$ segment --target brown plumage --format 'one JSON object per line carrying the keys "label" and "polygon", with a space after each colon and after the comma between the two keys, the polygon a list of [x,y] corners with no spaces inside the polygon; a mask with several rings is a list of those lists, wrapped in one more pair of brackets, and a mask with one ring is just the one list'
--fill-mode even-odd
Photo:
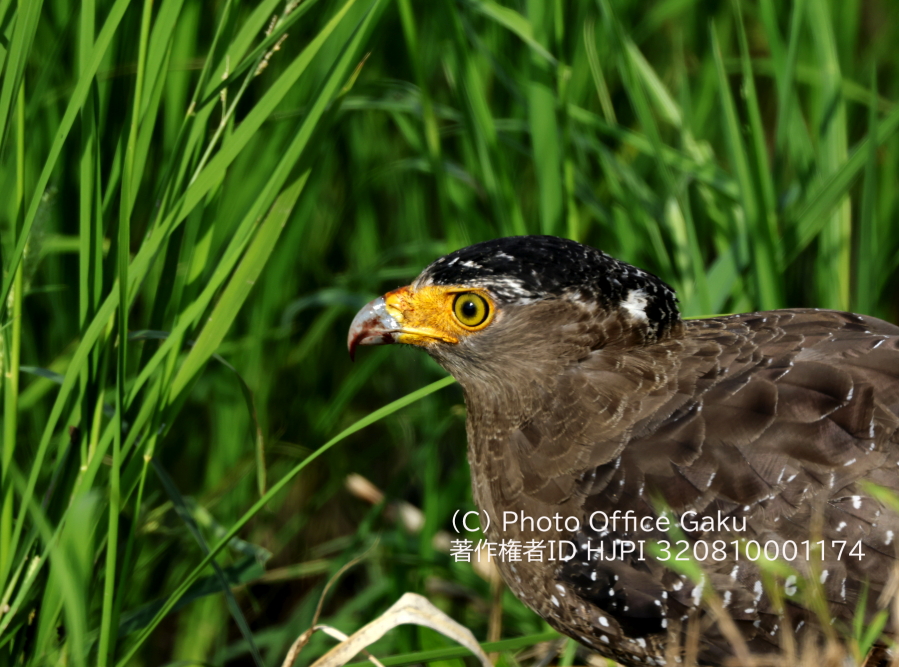
{"label": "brown plumage", "polygon": [[[534,562],[497,559],[501,572],[513,592],[560,631],[624,665],[665,664],[667,642],[685,630],[691,615],[701,628],[699,661],[719,665],[734,651],[702,601],[713,590],[754,654],[779,650],[785,631],[798,640],[822,635],[822,624],[850,625],[863,598],[868,619],[891,602],[884,593],[896,559],[899,516],[872,496],[867,481],[899,492],[899,327],[870,317],[841,312],[795,309],[686,321],[679,319],[673,291],[657,278],[586,246],[552,237],[512,237],[464,248],[429,265],[411,286],[390,293],[361,310],[350,331],[349,345],[401,342],[422,346],[458,380],[465,394],[474,502],[490,517],[489,540],[569,542],[568,560]],[[752,540],[784,552],[798,576],[785,576],[785,615],[777,614],[758,569],[742,550]],[[685,546],[701,562],[706,577],[699,584],[649,555],[649,542],[667,540],[672,558]],[[528,517],[574,517],[578,528],[543,531],[522,522],[501,526],[507,511]],[[820,582],[826,602],[817,613],[809,610],[814,594],[804,580]],[[683,534],[662,530],[656,521],[666,506]],[[618,513],[643,523],[602,522]],[[642,554],[621,552],[621,544],[643,545]],[[813,549],[823,539],[823,554]]]}

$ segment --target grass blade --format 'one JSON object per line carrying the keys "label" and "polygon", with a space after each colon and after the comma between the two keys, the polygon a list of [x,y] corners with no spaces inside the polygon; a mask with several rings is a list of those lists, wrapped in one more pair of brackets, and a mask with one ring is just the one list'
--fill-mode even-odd
{"label": "grass blade", "polygon": [[[21,260],[37,212],[51,175],[55,167],[64,143],[79,112],[83,105],[90,87],[110,43],[129,4],[129,0],[116,0],[93,47],[87,67],[81,72],[65,113],[55,134],[53,144],[41,172],[34,190],[16,246],[6,266],[6,275],[0,295],[0,302],[5,302],[8,296],[14,271]],[[25,7],[40,7],[40,2],[27,2]]]}
{"label": "grass blade", "polygon": [[360,430],[440,389],[447,387],[456,381],[451,377],[446,377],[401,398],[359,420],[351,426],[345,429],[310,455],[272,486],[267,493],[248,510],[228,531],[209,553],[191,572],[170,596],[136,639],[134,644],[118,664],[118,667],[125,667],[138,648],[178,601],[194,583],[205,568],[212,560],[244,526],[254,516],[310,463],[325,453],[338,443]]}
{"label": "grass blade", "polygon": [[[252,632],[231,590],[231,585],[222,568],[214,559],[210,561],[221,591],[225,597],[230,613],[248,644],[254,661],[258,667],[263,667],[263,661],[257,645],[254,640]],[[198,527],[191,515],[180,492],[175,484],[155,458],[152,463],[155,471],[173,504],[179,516],[185,524],[205,555],[209,555],[209,548]]]}
{"label": "grass blade", "polygon": [[216,350],[229,329],[236,315],[244,303],[267,261],[283,228],[286,223],[311,172],[307,171],[287,188],[274,204],[269,214],[260,226],[255,237],[209,318],[187,358],[181,366],[172,383],[169,394],[169,404],[177,402],[181,394]]}

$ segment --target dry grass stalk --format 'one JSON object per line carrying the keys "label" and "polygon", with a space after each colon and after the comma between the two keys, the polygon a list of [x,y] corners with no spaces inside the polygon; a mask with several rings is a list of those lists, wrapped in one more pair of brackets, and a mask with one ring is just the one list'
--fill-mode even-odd
{"label": "dry grass stalk", "polygon": [[[383,614],[348,637],[315,662],[311,667],[341,667],[390,630],[400,625],[413,624],[428,627],[444,635],[460,644],[472,652],[481,662],[482,667],[492,667],[491,663],[470,631],[440,610],[424,597],[413,593],[406,593]],[[312,628],[301,635],[288,652],[282,667],[291,667],[302,647],[316,628]],[[328,633],[335,637],[335,631],[331,628],[327,628]],[[319,630],[326,628],[317,625]]]}

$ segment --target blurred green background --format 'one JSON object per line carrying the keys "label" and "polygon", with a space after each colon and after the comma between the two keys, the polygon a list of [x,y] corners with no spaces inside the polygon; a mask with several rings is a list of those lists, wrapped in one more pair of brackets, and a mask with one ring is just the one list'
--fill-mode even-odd
{"label": "blurred green background", "polygon": [[[545,624],[468,563],[455,563],[446,550],[452,513],[471,506],[461,393],[452,386],[380,412],[375,411],[445,376],[420,352],[396,348],[362,349],[354,366],[346,356],[346,329],[356,309],[375,295],[411,281],[426,263],[465,244],[505,235],[542,232],[575,238],[657,274],[678,289],[685,316],[796,306],[849,309],[897,321],[899,118],[899,5],[891,0],[373,0],[235,2],[225,0],[0,0],[0,231],[2,235],[2,449],[0,453],[0,665],[280,664],[290,645],[311,623],[326,580],[351,559],[363,556],[328,592],[321,619],[347,633],[376,617],[406,591],[421,592],[483,639],[525,637],[518,649],[535,643]],[[389,634],[374,650],[381,657],[451,645],[433,631],[406,628]],[[317,634],[298,662],[304,665],[334,642]],[[375,423],[318,448],[361,419]],[[504,652],[505,664],[528,661],[527,653]]]}

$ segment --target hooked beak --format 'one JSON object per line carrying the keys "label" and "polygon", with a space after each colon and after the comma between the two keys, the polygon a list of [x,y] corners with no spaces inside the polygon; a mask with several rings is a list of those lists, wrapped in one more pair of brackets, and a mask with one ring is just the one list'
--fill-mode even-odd
{"label": "hooked beak", "polygon": [[363,307],[354,318],[349,331],[347,343],[351,359],[353,359],[358,345],[381,345],[393,343],[403,343],[427,348],[438,343],[459,343],[459,338],[454,333],[429,324],[428,315],[433,313],[434,307],[427,297],[422,301],[421,296],[407,287],[402,287],[373,300]]}
{"label": "hooked beak", "polygon": [[396,335],[402,333],[402,328],[395,318],[388,312],[384,296],[375,299],[364,306],[356,315],[350,327],[347,340],[350,359],[354,360],[356,348],[361,345],[382,345],[396,342]]}

